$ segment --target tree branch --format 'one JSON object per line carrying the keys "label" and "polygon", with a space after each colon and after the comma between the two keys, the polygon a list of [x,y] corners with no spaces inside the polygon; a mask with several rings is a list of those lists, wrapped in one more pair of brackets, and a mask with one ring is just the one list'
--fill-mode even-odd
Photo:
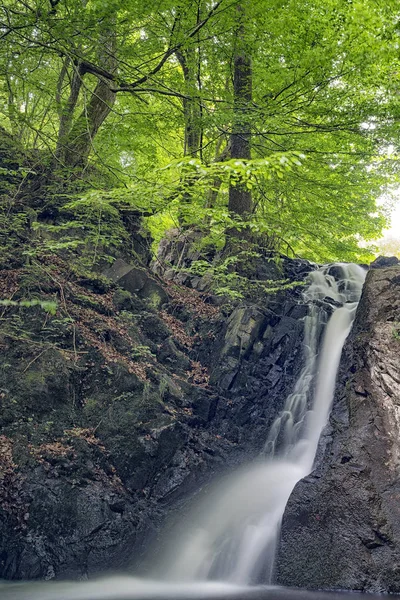
{"label": "tree branch", "polygon": [[158,89],[149,87],[145,88],[133,89],[129,86],[123,86],[116,88],[110,88],[114,93],[121,92],[129,92],[133,94],[144,93],[155,93],[166,96],[171,96],[189,100],[193,97],[182,94],[178,92],[163,90]]}
{"label": "tree branch", "polygon": [[[184,41],[174,45],[175,46],[170,45],[154,68],[140,78],[133,82],[129,83],[121,82],[121,87],[115,91],[131,91],[146,82],[160,71],[169,58],[183,46]],[[116,75],[97,66],[92,63],[82,59],[81,65],[82,73],[90,73],[101,78],[104,78],[110,81],[117,81]],[[221,4],[222,4],[223,0],[219,0],[210,10],[205,18],[190,31],[185,38],[185,41],[194,37],[207,23],[214,15]],[[175,30],[177,18],[175,19],[171,33]]]}

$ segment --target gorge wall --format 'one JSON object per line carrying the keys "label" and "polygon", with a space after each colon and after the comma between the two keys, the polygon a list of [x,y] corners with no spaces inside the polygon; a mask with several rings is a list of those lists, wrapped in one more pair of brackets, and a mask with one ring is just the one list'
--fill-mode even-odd
{"label": "gorge wall", "polygon": [[297,484],[286,507],[276,573],[278,584],[314,588],[396,592],[400,591],[400,481],[399,476],[400,430],[400,265],[382,269],[371,269],[368,274],[353,329],[344,348],[334,404],[329,425],[321,442],[315,471]]}
{"label": "gorge wall", "polygon": [[[0,271],[0,284],[3,297],[17,300],[28,292],[45,297],[62,290],[63,303],[56,315],[46,313],[39,307],[3,307],[0,367],[0,579],[25,579],[82,578],[109,570],[131,569],[135,565],[147,572],[143,551],[156,541],[165,521],[179,518],[189,499],[216,476],[257,455],[263,445],[268,428],[292,387],[302,366],[302,319],[307,309],[301,298],[302,286],[274,294],[262,302],[236,302],[232,307],[220,306],[209,295],[157,278],[147,270],[118,261],[105,277],[76,275],[60,258],[50,263],[20,264]],[[304,281],[312,266],[304,261],[284,261],[279,268],[267,258],[257,266],[257,278]]]}
{"label": "gorge wall", "polygon": [[[48,263],[23,264],[18,258],[0,272],[1,297],[15,299],[16,306],[2,307],[0,341],[0,579],[32,579],[83,578],[110,570],[138,570],[146,574],[150,563],[145,550],[159,543],[159,536],[166,524],[179,520],[194,496],[218,476],[259,455],[270,427],[292,390],[302,367],[303,319],[308,309],[302,298],[302,285],[255,299],[224,304],[208,292],[206,279],[192,276],[183,270],[148,269],[119,260],[102,276],[74,272],[65,260],[54,258]],[[315,471],[296,486],[286,510],[277,565],[277,582],[292,586],[398,592],[400,588],[400,486],[398,479],[400,404],[400,266],[370,270],[352,333],[345,346],[331,419],[321,441]],[[303,283],[314,266],[305,261],[283,259],[279,266],[267,256],[252,265],[253,277],[261,282],[282,279]],[[39,306],[22,309],[17,302],[28,294],[49,297],[61,291],[62,305],[56,315],[45,313]],[[181,260],[185,247],[167,240],[161,250],[170,265]]]}

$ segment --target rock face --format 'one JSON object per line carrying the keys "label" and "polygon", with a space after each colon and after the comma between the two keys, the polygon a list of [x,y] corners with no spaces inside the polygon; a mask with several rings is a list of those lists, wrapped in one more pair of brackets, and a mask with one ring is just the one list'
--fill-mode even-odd
{"label": "rock face", "polygon": [[283,523],[281,544],[277,562],[276,579],[279,584],[312,588],[334,588],[369,591],[400,592],[400,265],[387,268],[371,270],[368,275],[353,329],[345,346],[330,424],[322,441],[315,471],[296,486],[287,505]]}
{"label": "rock face", "polygon": [[[63,282],[63,304],[57,315],[45,315],[40,308],[29,309],[9,308],[2,320],[0,370],[0,579],[82,578],[111,569],[127,569],[139,564],[145,570],[144,549],[156,539],[167,519],[179,519],[186,504],[210,479],[256,455],[263,446],[268,428],[291,390],[302,366],[302,319],[307,310],[301,299],[302,286],[272,295],[261,305],[243,302],[229,310],[207,303],[199,292],[175,284],[169,286],[145,271],[117,260],[108,278],[75,277],[61,260],[55,265],[57,282]],[[22,267],[12,271],[0,270],[0,283],[7,297],[22,298],[24,286],[43,295],[58,292],[53,281]],[[313,266],[303,261],[287,261],[278,276],[303,281]],[[271,263],[260,264],[260,276],[271,279]],[[153,302],[154,283],[159,301]]]}

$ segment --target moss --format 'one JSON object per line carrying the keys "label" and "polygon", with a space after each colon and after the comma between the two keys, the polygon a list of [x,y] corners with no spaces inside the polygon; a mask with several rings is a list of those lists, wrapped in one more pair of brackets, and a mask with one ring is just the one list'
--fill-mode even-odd
{"label": "moss", "polygon": [[56,293],[59,291],[59,287],[55,282],[47,268],[45,270],[36,264],[25,264],[24,269],[19,279],[19,289],[16,298],[29,298],[37,296],[38,294],[49,293]]}
{"label": "moss", "polygon": [[150,338],[153,342],[157,343],[161,343],[166,339],[171,336],[171,332],[162,320],[155,314],[149,312],[145,312],[140,315],[139,321],[140,327],[144,334]]}
{"label": "moss", "polygon": [[154,288],[150,290],[146,296],[146,299],[149,305],[153,307],[155,309],[159,309],[164,303],[165,305],[165,294],[161,293],[162,292]]}
{"label": "moss", "polygon": [[77,283],[95,293],[102,294],[106,293],[111,289],[113,285],[111,281],[105,276],[95,272],[86,270],[76,265],[72,265],[71,268],[77,279]]}
{"label": "moss", "polygon": [[134,309],[134,301],[132,295],[129,291],[120,288],[115,291],[113,298],[113,302],[117,310],[124,311],[129,311]]}
{"label": "moss", "polygon": [[40,388],[45,385],[45,374],[41,371],[37,371],[32,369],[23,374],[22,381],[22,385],[32,390],[38,387]]}
{"label": "moss", "polygon": [[73,298],[73,302],[82,306],[86,308],[92,309],[98,312],[103,313],[107,312],[102,305],[98,302],[97,302],[92,298],[86,295],[82,294],[75,294]]}
{"label": "moss", "polygon": [[400,341],[400,323],[396,321],[393,325],[392,330],[391,329],[392,336],[396,341]]}
{"label": "moss", "polygon": [[1,418],[3,425],[18,421],[25,421],[32,418],[36,419],[50,412],[61,405],[72,405],[70,378],[69,368],[64,357],[54,349],[48,350],[35,346],[35,355],[30,348],[24,348],[24,352],[21,352],[21,344],[16,344],[7,351],[7,359],[0,363],[0,387],[3,391],[1,399]]}

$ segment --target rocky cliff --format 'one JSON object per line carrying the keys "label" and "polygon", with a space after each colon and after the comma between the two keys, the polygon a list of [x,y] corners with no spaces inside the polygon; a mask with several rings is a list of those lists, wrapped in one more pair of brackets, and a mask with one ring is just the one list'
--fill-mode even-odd
{"label": "rocky cliff", "polygon": [[285,585],[324,589],[329,588],[374,591],[399,592],[400,588],[400,363],[400,265],[369,271],[353,329],[344,348],[334,405],[329,425],[321,441],[317,467],[312,474],[297,484],[288,503],[283,522],[281,545],[277,565],[277,582]]}
{"label": "rocky cliff", "polygon": [[[0,579],[79,578],[112,569],[129,569],[143,562],[143,552],[157,537],[167,518],[173,519],[193,496],[216,475],[259,453],[267,430],[293,385],[301,367],[302,319],[306,311],[301,298],[301,287],[272,295],[261,303],[243,301],[221,306],[207,293],[198,291],[158,277],[142,267],[118,261],[104,276],[78,273],[67,262],[53,256],[36,257],[30,265],[17,262],[0,272],[1,297],[12,298],[12,303],[2,307],[0,341]],[[266,259],[257,269],[260,280],[286,277],[302,282],[312,267],[304,261],[284,261],[279,268]],[[38,305],[24,306],[20,300],[27,297],[60,298],[56,314],[51,314]]]}

